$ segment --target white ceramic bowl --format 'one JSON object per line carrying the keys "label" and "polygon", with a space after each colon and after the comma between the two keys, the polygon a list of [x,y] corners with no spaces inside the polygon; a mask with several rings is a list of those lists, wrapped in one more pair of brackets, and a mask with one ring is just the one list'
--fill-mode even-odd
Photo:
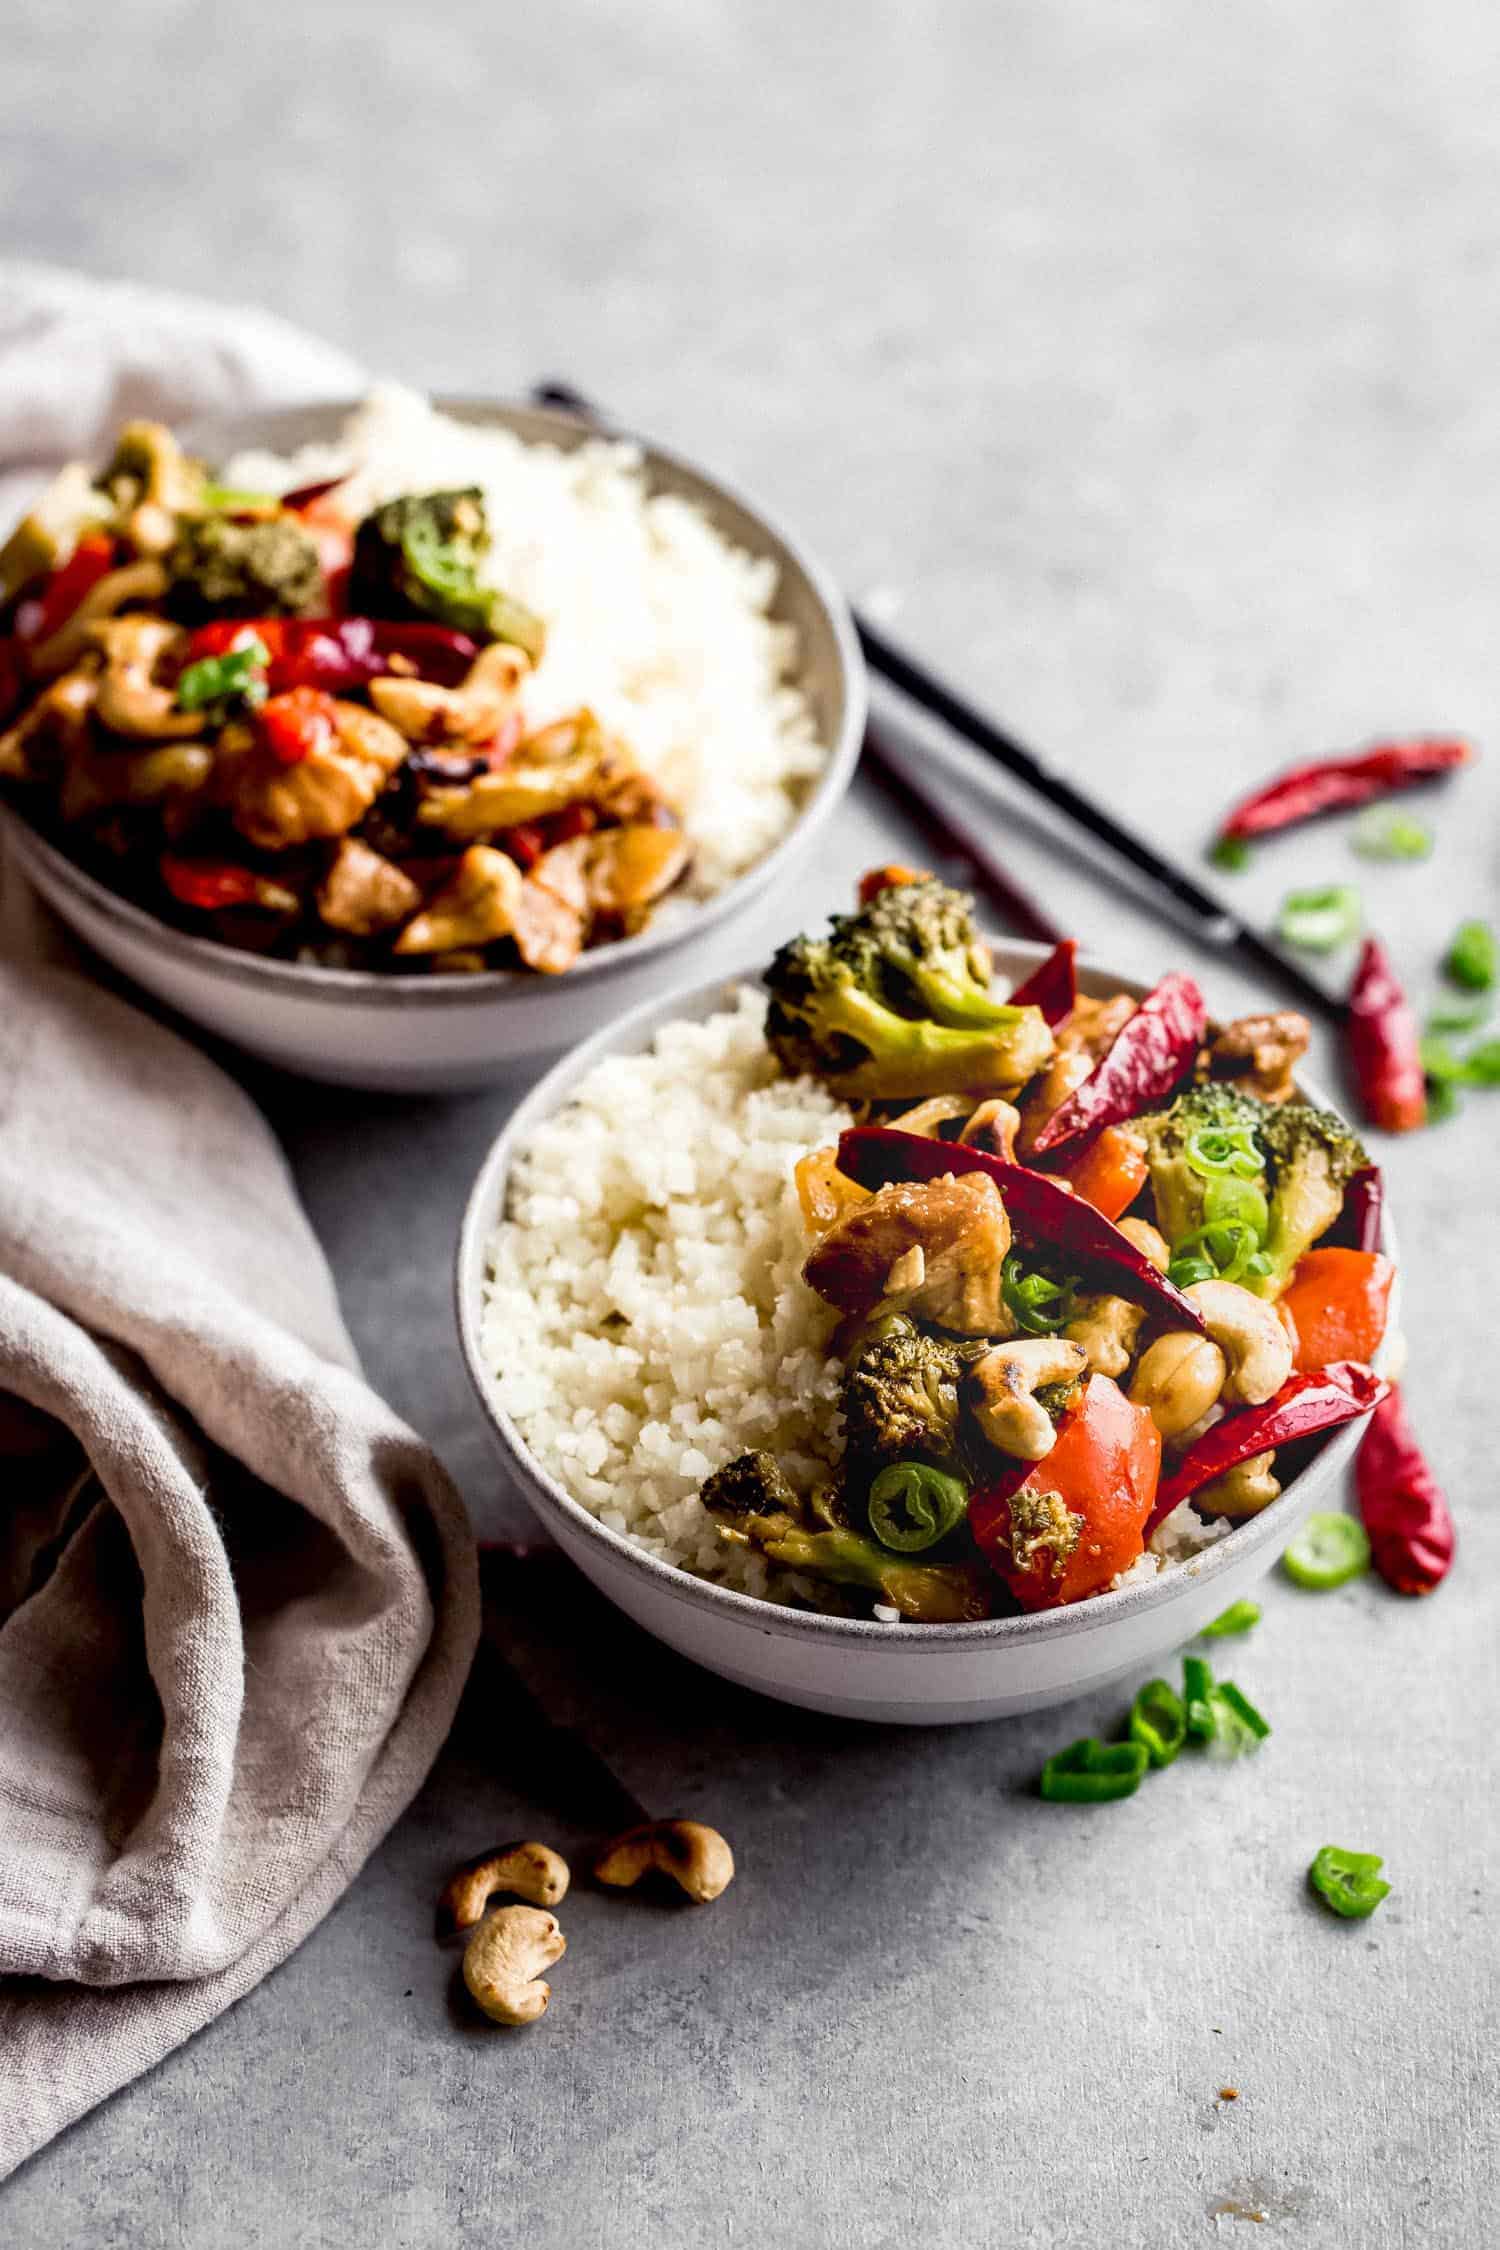
{"label": "white ceramic bowl", "polygon": [[[1059,1610],[965,1625],[919,1626],[834,1618],[769,1604],[698,1578],[656,1558],[593,1518],[534,1456],[505,1410],[479,1344],[487,1247],[504,1206],[512,1159],[544,1118],[565,1105],[575,1085],[604,1056],[639,1051],[671,1019],[706,1017],[722,1004],[726,986],[719,980],[693,993],[651,1003],[590,1040],[555,1066],[514,1113],[481,1167],[464,1216],[456,1263],[456,1309],[464,1359],[508,1473],[551,1536],[604,1594],[660,1640],[732,1681],[805,1708],[879,1721],[931,1724],[988,1719],[1056,1704],[1110,1682],[1143,1675],[1257,1582],[1276,1560],[1299,1523],[1319,1502],[1336,1504],[1338,1483],[1359,1441],[1362,1421],[1341,1428],[1273,1505],[1191,1560],[1147,1581]],[[1047,953],[1042,946],[1000,940],[994,947],[998,978],[1016,981]],[[1143,986],[1085,964],[1079,979],[1085,991],[1142,993]],[[1394,1260],[1396,1239],[1387,1213],[1381,1247]]]}
{"label": "white ceramic bowl", "polygon": [[[801,861],[850,784],[862,737],[867,703],[864,667],[847,607],[823,568],[787,535],[722,483],[668,453],[644,444],[649,486],[691,498],[735,545],[775,562],[779,581],[771,614],[796,628],[801,654],[795,681],[807,696],[829,760],[788,833],[774,849],[712,899],[659,921],[640,936],[592,951],[561,978],[506,972],[409,978],[272,961],[176,930],[83,871],[9,807],[0,808],[14,858],[58,915],[108,962],[193,1022],[270,1063],[325,1081],[396,1091],[450,1090],[494,1081],[583,1038],[661,988],[666,959],[736,919]],[[270,412],[186,431],[187,442],[212,460],[251,445],[282,453],[337,437],[353,403]],[[569,415],[488,401],[446,399],[438,403],[460,420],[508,427],[524,438],[571,449],[595,433]]]}

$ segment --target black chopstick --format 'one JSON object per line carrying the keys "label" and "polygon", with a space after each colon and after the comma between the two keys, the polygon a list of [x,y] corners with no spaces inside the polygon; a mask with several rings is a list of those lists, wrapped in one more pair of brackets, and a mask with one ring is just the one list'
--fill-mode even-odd
{"label": "black chopstick", "polygon": [[892,752],[873,725],[866,734],[862,762],[873,767],[885,792],[909,820],[957,867],[945,871],[965,878],[974,888],[982,890],[1015,935],[1056,945],[1065,934],[1030,893],[1006,869],[982,833],[961,829],[954,823],[940,797],[921,776],[914,763]]}
{"label": "black chopstick", "polygon": [[[1056,811],[1130,871],[1132,888],[1165,919],[1217,952],[1237,954],[1296,995],[1318,1015],[1340,1019],[1347,1003],[1320,983],[1298,961],[1237,916],[1190,875],[1074,787],[1066,777],[993,722],[854,609],[854,625],[869,668]],[[609,419],[585,396],[562,382],[545,382],[533,389],[535,403],[559,408],[606,427]]]}

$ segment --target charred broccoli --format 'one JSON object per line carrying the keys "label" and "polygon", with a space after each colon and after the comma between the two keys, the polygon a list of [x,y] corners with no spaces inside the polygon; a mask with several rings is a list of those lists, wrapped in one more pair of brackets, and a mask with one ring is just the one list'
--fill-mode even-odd
{"label": "charred broccoli", "polygon": [[376,509],[359,524],[355,538],[350,584],[351,603],[360,614],[400,618],[414,613],[484,641],[501,640],[521,647],[534,663],[540,659],[546,634],[541,620],[510,597],[479,582],[478,570],[491,544],[483,497],[478,487],[397,498]]}
{"label": "charred broccoli", "polygon": [[181,623],[196,624],[221,615],[313,614],[325,606],[325,583],[317,545],[306,530],[286,516],[246,524],[214,516],[184,523],[165,561],[171,582],[164,607]]}
{"label": "charred broccoli", "polygon": [[917,1458],[942,1467],[959,1461],[959,1384],[967,1365],[982,1347],[966,1347],[949,1339],[925,1334],[907,1315],[897,1313],[878,1322],[850,1359],[841,1394],[849,1456],[872,1473],[888,1462]]}
{"label": "charred broccoli", "polygon": [[964,1564],[926,1565],[910,1562],[881,1548],[874,1539],[848,1528],[813,1528],[799,1498],[772,1455],[752,1451],[707,1478],[700,1492],[705,1508],[720,1521],[721,1537],[756,1547],[774,1564],[868,1590],[909,1619],[926,1622],[957,1622],[987,1616],[990,1603],[982,1571]]}
{"label": "charred broccoli", "polygon": [[942,884],[927,880],[886,888],[853,916],[834,916],[829,937],[799,937],[778,950],[765,976],[771,1000],[766,1037],[788,1072],[820,1076],[853,1098],[909,1097],[948,1092],[979,1092],[1022,1084],[1050,1058],[1054,1043],[1040,1010],[992,1001],[980,971],[988,968],[965,899]]}
{"label": "charred broccoli", "polygon": [[1268,1109],[1259,1133],[1272,1165],[1273,1179],[1265,1252],[1269,1271],[1246,1282],[1258,1294],[1274,1298],[1284,1289],[1299,1259],[1338,1219],[1348,1181],[1370,1161],[1358,1137],[1335,1113],[1298,1100]]}

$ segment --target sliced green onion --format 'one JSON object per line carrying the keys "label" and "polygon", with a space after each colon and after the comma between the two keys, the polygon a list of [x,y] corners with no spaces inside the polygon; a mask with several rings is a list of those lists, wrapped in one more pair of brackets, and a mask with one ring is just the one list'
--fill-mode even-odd
{"label": "sliced green onion", "polygon": [[1464,988],[1479,991],[1488,990],[1495,983],[1497,966],[1497,946],[1494,932],[1487,923],[1474,918],[1460,926],[1444,959],[1444,967],[1449,977]]}
{"label": "sliced green onion", "polygon": [[1226,872],[1242,872],[1252,864],[1253,854],[1248,840],[1241,837],[1225,835],[1218,838],[1210,848],[1207,856],[1212,864]]}
{"label": "sliced green onion", "polygon": [[281,503],[276,495],[208,482],[201,489],[201,500],[204,507],[213,512],[226,513],[275,513],[280,511]]}
{"label": "sliced green onion", "polygon": [[1137,1741],[1106,1744],[1094,1738],[1081,1738],[1048,1760],[1043,1768],[1039,1792],[1046,1801],[1078,1804],[1116,1801],[1134,1794],[1148,1767],[1149,1755],[1145,1745]]}
{"label": "sliced green onion", "polygon": [[1264,1242],[1269,1229],[1269,1214],[1266,1196],[1253,1179],[1235,1175],[1214,1177],[1207,1185],[1204,1196],[1204,1217],[1209,1222],[1232,1221],[1250,1228],[1259,1242]]}
{"label": "sliced green onion", "polygon": [[1282,1558],[1283,1568],[1296,1584],[1310,1591],[1332,1590],[1364,1572],[1370,1564],[1370,1542],[1361,1522],[1346,1513],[1324,1512],[1311,1515],[1291,1541]]}
{"label": "sliced green onion", "polygon": [[1335,885],[1313,890],[1289,893],[1284,900],[1278,921],[1278,932],[1285,943],[1305,951],[1333,952],[1358,934],[1363,917],[1359,892],[1351,886]]}
{"label": "sliced green onion", "polygon": [[1200,1637],[1216,1638],[1245,1633],[1259,1623],[1262,1615],[1261,1606],[1248,1599],[1240,1599],[1204,1628]]}
{"label": "sliced green onion", "polygon": [[1382,861],[1413,861],[1427,859],[1433,847],[1432,832],[1408,814],[1375,805],[1355,823],[1351,839],[1354,850],[1365,858]]}
{"label": "sliced green onion", "polygon": [[1199,1255],[1179,1255],[1172,1258],[1168,1268],[1168,1278],[1177,1288],[1184,1289],[1189,1288],[1198,1282],[1218,1278],[1218,1269],[1211,1261]]}
{"label": "sliced green onion", "polygon": [[1473,1086],[1493,1086],[1500,1083],[1500,1039],[1491,1038],[1470,1049],[1463,1062],[1464,1083]]}
{"label": "sliced green onion", "polygon": [[1189,1656],[1184,1658],[1184,1700],[1186,1708],[1186,1732],[1190,1738],[1202,1742],[1210,1741],[1216,1729],[1211,1701],[1214,1685],[1212,1669],[1205,1660]]}
{"label": "sliced green onion", "polygon": [[1371,1916],[1391,1890],[1391,1884],[1379,1875],[1384,1862],[1381,1856],[1328,1846],[1319,1850],[1309,1868],[1309,1884],[1337,1916],[1348,1919],[1364,1919]]}
{"label": "sliced green onion", "polygon": [[1034,1335],[1056,1334],[1074,1315],[1075,1282],[1070,1276],[1059,1283],[1042,1272],[1024,1270],[1019,1254],[1013,1252],[1004,1260],[1002,1268],[1002,1296],[1022,1332]]}
{"label": "sliced green onion", "polygon": [[897,1552],[917,1552],[930,1547],[953,1530],[965,1515],[969,1489],[963,1480],[919,1461],[892,1463],[872,1481],[868,1497],[869,1526],[883,1545]]}
{"label": "sliced green onion", "polygon": [[1424,1074],[1430,1080],[1444,1080],[1460,1084],[1464,1077],[1464,1063],[1444,1037],[1426,1033],[1419,1043],[1419,1054]]}
{"label": "sliced green onion", "polygon": [[1207,1180],[1227,1175],[1252,1182],[1263,1174],[1265,1161],[1254,1132],[1249,1126],[1229,1128],[1201,1128],[1190,1135],[1185,1148],[1185,1159],[1190,1169]]}
{"label": "sliced green onion", "polygon": [[1427,1088],[1426,1121],[1429,1125],[1439,1124],[1453,1117],[1461,1107],[1458,1092],[1452,1080],[1429,1080]]}
{"label": "sliced green onion", "polygon": [[1426,1029],[1428,1035],[1438,1037],[1450,1035],[1462,1036],[1480,1028],[1489,1017],[1490,1003],[1486,998],[1465,1006],[1444,1007],[1433,1010],[1428,1019]]}
{"label": "sliced green onion", "polygon": [[251,635],[240,645],[219,656],[205,658],[185,668],[176,682],[176,701],[182,710],[195,711],[233,702],[254,707],[266,699],[265,669],[269,663],[269,651],[259,637]]}
{"label": "sliced green onion", "polygon": [[1216,1684],[1211,1698],[1218,1724],[1217,1737],[1221,1743],[1233,1744],[1231,1754],[1256,1747],[1270,1735],[1272,1729],[1259,1710],[1231,1680]]}
{"label": "sliced green onion", "polygon": [[1134,1698],[1128,1720],[1130,1740],[1144,1746],[1152,1766],[1159,1768],[1169,1765],[1178,1756],[1186,1737],[1186,1714],[1182,1700],[1165,1680],[1158,1678],[1147,1682]]}

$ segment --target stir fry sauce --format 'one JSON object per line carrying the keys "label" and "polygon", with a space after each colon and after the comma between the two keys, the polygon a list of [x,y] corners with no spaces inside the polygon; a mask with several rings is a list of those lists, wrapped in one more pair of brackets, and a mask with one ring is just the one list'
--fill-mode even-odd
{"label": "stir fry sauce", "polygon": [[223,487],[157,423],[128,424],[102,474],[71,465],[0,550],[0,788],[37,827],[105,882],[169,922],[233,946],[305,962],[409,974],[511,967],[561,974],[589,947],[638,932],[691,864],[680,812],[621,741],[584,708],[532,729],[525,719],[525,685],[546,648],[546,623],[484,575],[490,532],[478,489],[401,496],[352,521],[336,487],[277,497]]}
{"label": "stir fry sauce", "polygon": [[885,867],[864,878],[857,911],[782,948],[768,970],[767,1039],[786,1072],[814,1075],[855,1109],[855,1128],[799,1162],[795,1182],[808,1245],[803,1278],[837,1312],[845,1450],[834,1475],[810,1493],[768,1452],[745,1454],[706,1480],[701,1495],[723,1538],[911,1622],[955,1622],[1013,1607],[1043,1610],[1099,1595],[1135,1566],[1174,1510],[1234,1521],[1264,1509],[1322,1434],[1371,1411],[1387,1390],[1370,1365],[1383,1337],[1392,1269],[1376,1249],[1380,1178],[1344,1120],[1302,1099],[1293,1077],[1309,1028],[1289,1013],[1212,1025],[1193,980],[1173,974],[1146,996],[1080,994],[1067,942],[1010,999],[997,999],[968,898],[909,868]]}

